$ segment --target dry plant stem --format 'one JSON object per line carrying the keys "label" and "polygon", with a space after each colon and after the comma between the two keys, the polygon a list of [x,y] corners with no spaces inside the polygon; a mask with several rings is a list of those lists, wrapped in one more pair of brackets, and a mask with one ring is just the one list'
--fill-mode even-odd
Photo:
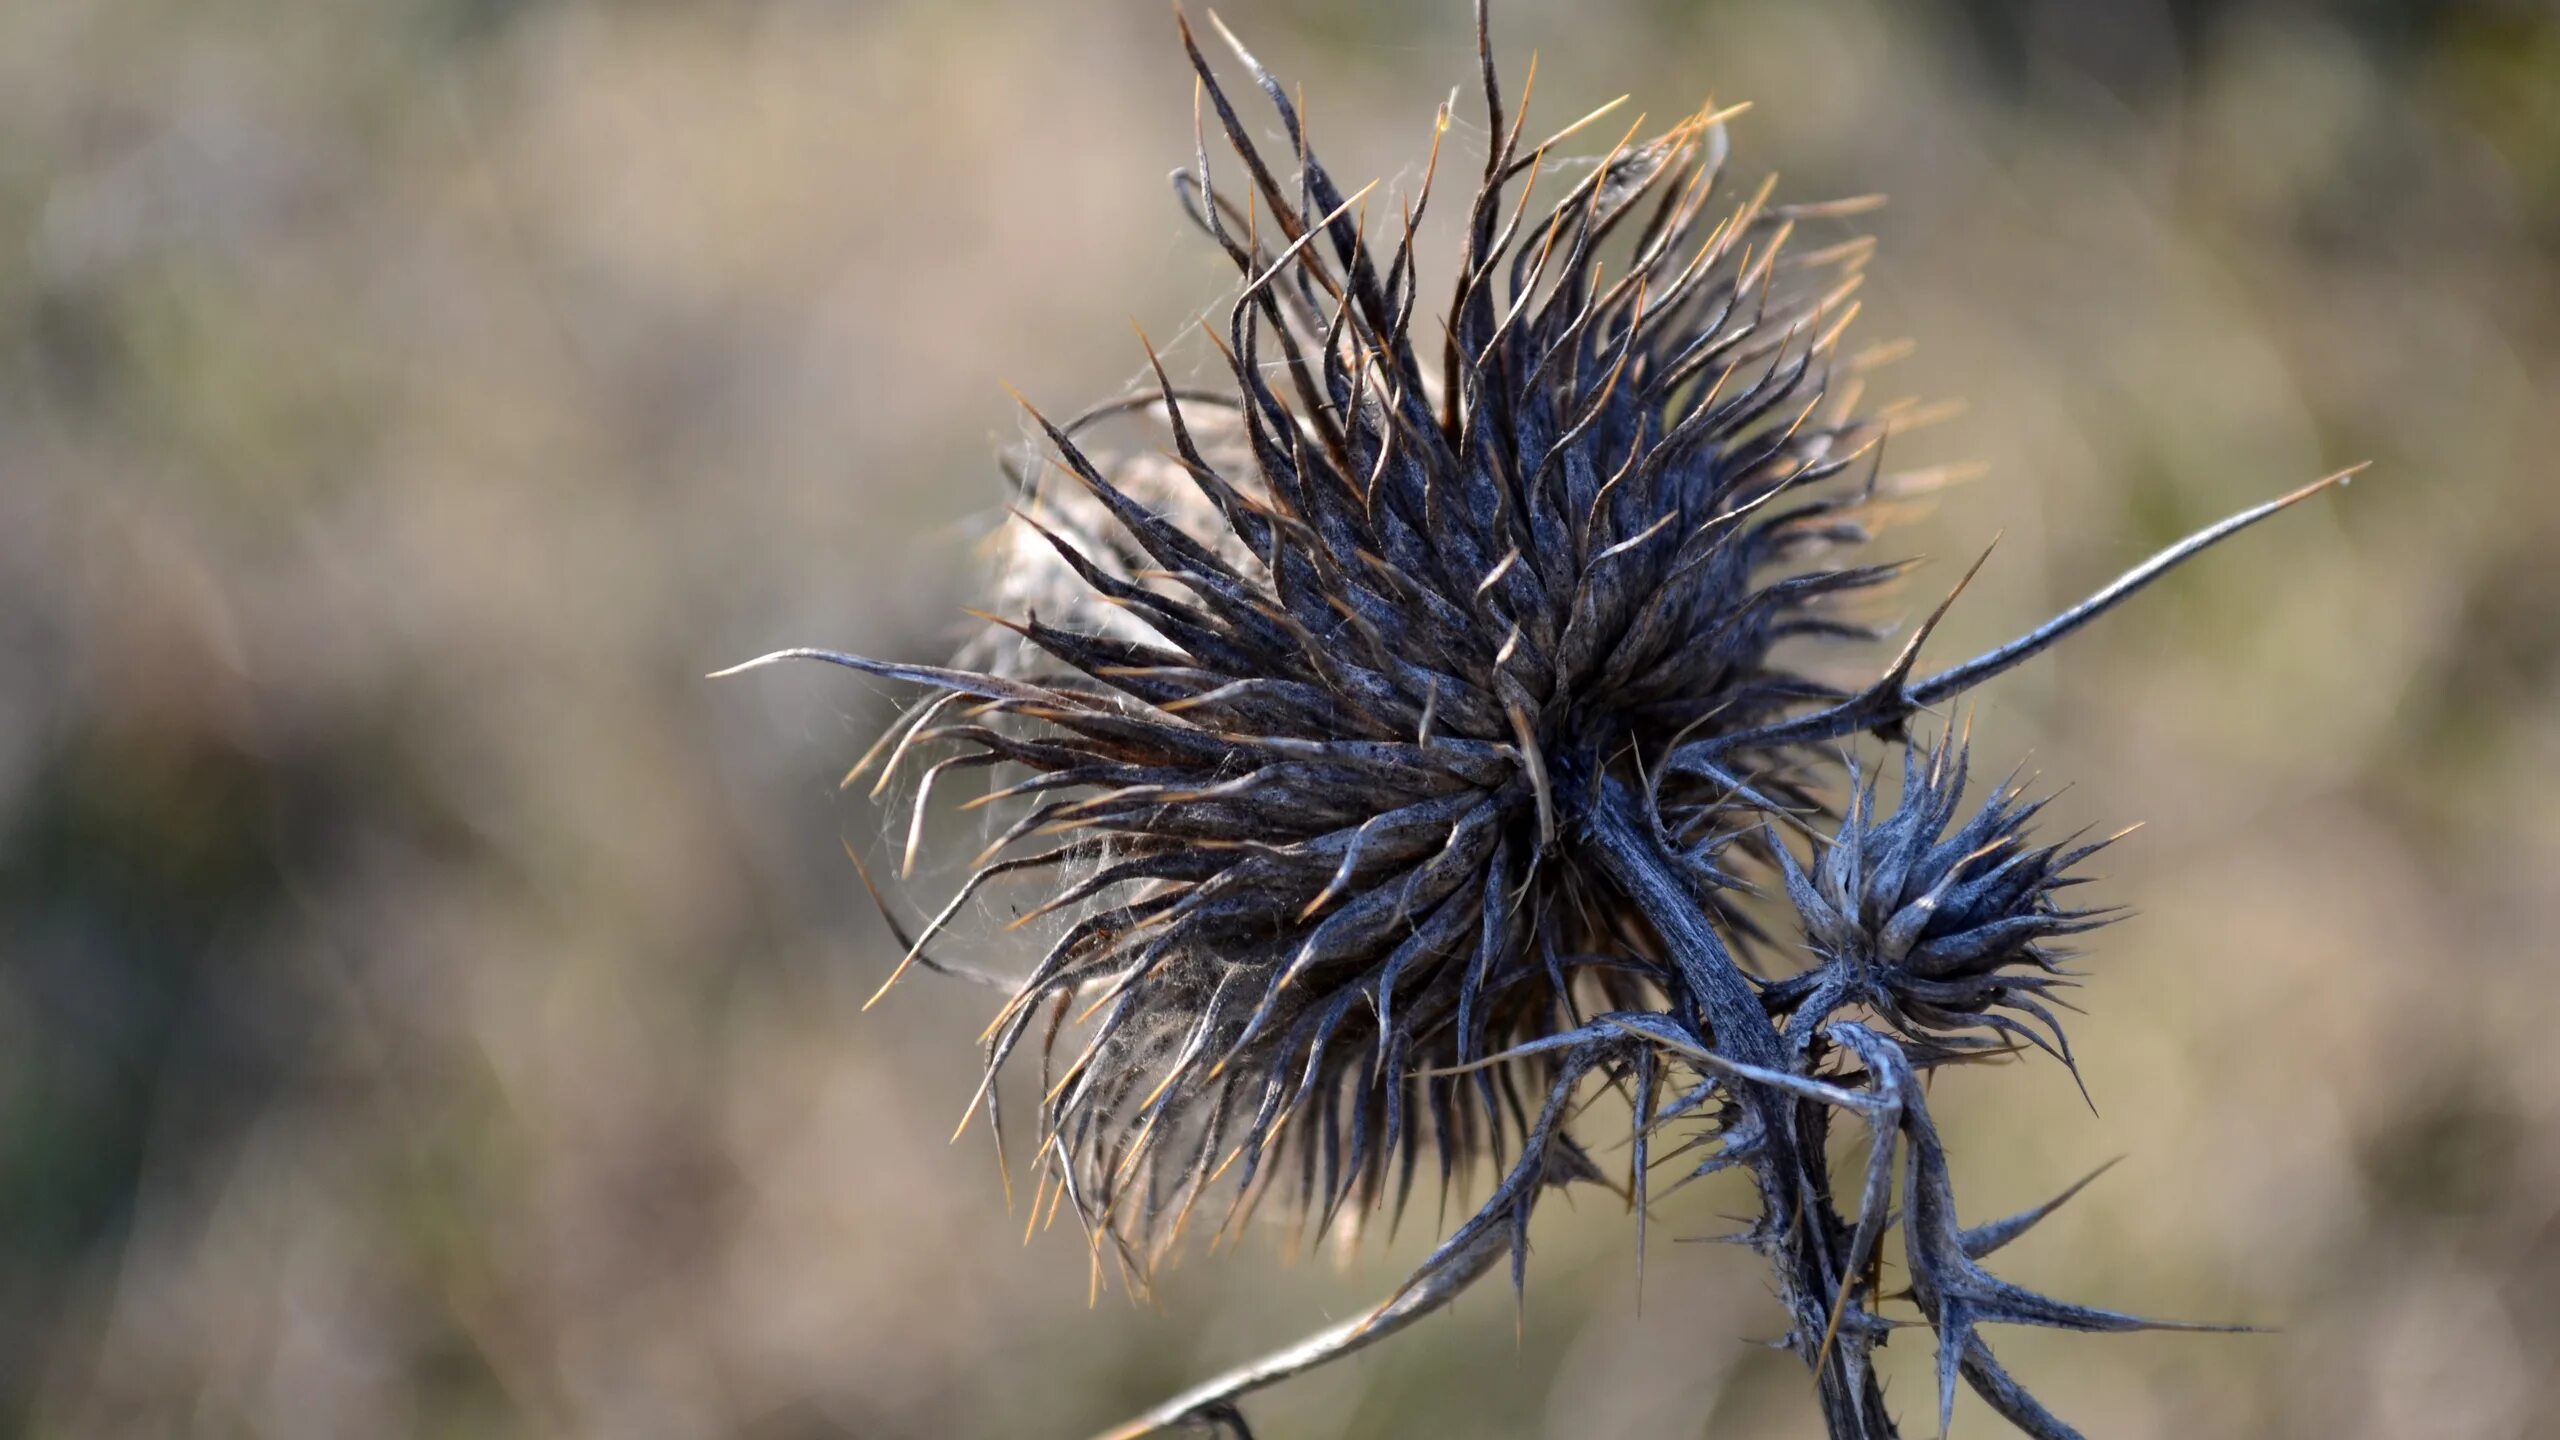
{"label": "dry plant stem", "polygon": [[[1872,1370],[1850,1366],[1844,1353],[1824,1344],[1845,1275],[1849,1229],[1831,1203],[1821,1152],[1827,1117],[1817,1108],[1773,1087],[1743,1081],[1735,1088],[1748,1118],[1742,1128],[1759,1136],[1746,1152],[1764,1210],[1754,1241],[1770,1253],[1783,1302],[1792,1318],[1787,1343],[1817,1374],[1828,1434],[1834,1440],[1888,1440],[1896,1434]],[[1601,867],[1652,925],[1678,970],[1702,1032],[1725,1057],[1769,1071],[1792,1070],[1785,1042],[1659,834],[1657,822],[1637,791],[1612,777],[1603,777],[1582,824],[1582,835]]]}
{"label": "dry plant stem", "polygon": [[1437,1263],[1386,1300],[1351,1319],[1322,1330],[1203,1383],[1102,1434],[1095,1440],[1137,1440],[1186,1425],[1213,1424],[1248,1433],[1233,1404],[1240,1398],[1319,1367],[1390,1336],[1454,1300],[1457,1295],[1491,1272],[1508,1251],[1507,1234],[1490,1228],[1474,1238],[1457,1255],[1433,1257]]}

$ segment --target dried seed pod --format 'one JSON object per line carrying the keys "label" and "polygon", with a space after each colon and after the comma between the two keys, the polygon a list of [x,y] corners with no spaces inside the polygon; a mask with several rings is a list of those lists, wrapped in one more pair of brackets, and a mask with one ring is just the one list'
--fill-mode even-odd
{"label": "dried seed pod", "polygon": [[[2114,911],[2065,907],[2056,893],[2082,881],[2068,872],[2118,837],[2074,847],[2030,845],[2027,827],[2044,802],[2026,802],[2015,781],[2005,782],[1962,824],[1955,823],[1966,782],[1969,754],[1949,735],[1930,751],[1905,747],[1902,794],[1891,816],[1879,816],[1874,781],[1859,782],[1853,768],[1849,811],[1809,875],[1783,846],[1776,846],[1789,895],[1819,964],[1769,992],[1795,1010],[1800,1043],[1844,1003],[1873,1006],[1909,1036],[1959,1050],[2025,1041],[2070,1062],[2067,1038],[2042,997],[2072,982],[2061,964],[2071,953],[2051,942],[2107,924]],[[2041,1032],[2002,1011],[2032,1018]]]}
{"label": "dried seed pod", "polygon": [[[1196,47],[1203,97],[1241,159],[1253,196],[1228,198],[1201,157],[1181,193],[1247,279],[1226,336],[1234,399],[1161,389],[1154,402],[1176,461],[1087,454],[1078,422],[1042,426],[1064,468],[1057,486],[1024,480],[1020,532],[1055,558],[1012,566],[1006,588],[1025,610],[981,673],[863,664],[965,698],[928,708],[901,749],[956,748],[929,773],[1006,761],[1033,773],[1002,793],[1029,804],[967,886],[1032,871],[1076,875],[1041,907],[1071,922],[996,1018],[988,1073],[1070,1006],[1098,1018],[1079,1051],[1048,1075],[1039,1154],[1087,1224],[1135,1260],[1231,1160],[1246,1198],[1282,1164],[1296,1200],[1318,1212],[1406,1192],[1426,1137],[1442,1175],[1521,1140],[1532,1123],[1510,1068],[1428,1077],[1575,1023],[1582,1011],[1661,1004],[1661,974],[1637,925],[1560,839],[1605,772],[1631,779],[1688,733],[1765,723],[1831,691],[1776,658],[1790,637],[1868,634],[1838,608],[1899,568],[1822,563],[1860,540],[1882,429],[1829,391],[1861,246],[1793,258],[1787,238],[1805,213],[1725,192],[1720,118],[1704,110],[1647,143],[1626,140],[1533,223],[1497,202],[1547,154],[1505,126],[1473,208],[1444,357],[1416,345],[1415,195],[1390,255],[1378,255],[1318,161],[1301,151],[1294,191],[1270,171]],[[1683,771],[1656,792],[1695,879],[1711,889],[1735,787]],[[1766,790],[1794,796],[1793,756],[1778,749],[1739,757]],[[1300,144],[1299,114],[1246,55]],[[1628,258],[1607,276],[1600,257],[1615,238]]]}

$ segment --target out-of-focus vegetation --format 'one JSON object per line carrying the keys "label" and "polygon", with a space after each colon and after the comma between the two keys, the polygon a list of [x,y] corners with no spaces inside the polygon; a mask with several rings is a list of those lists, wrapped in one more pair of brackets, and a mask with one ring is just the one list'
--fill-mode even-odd
{"label": "out-of-focus vegetation", "polygon": [[[1428,1236],[1344,1264],[1287,1264],[1284,1223],[1088,1310],[1081,1239],[1009,1218],[983,1133],[944,1144],[968,1097],[985,996],[919,977],[857,1014],[895,955],[838,846],[879,847],[880,811],[831,783],[905,697],[832,673],[704,684],[701,672],[787,641],[929,657],[955,640],[998,447],[1020,438],[999,374],[1061,410],[1117,390],[1141,359],[1124,320],[1179,336],[1233,281],[1177,217],[1162,177],[1189,152],[1190,88],[1161,5],[104,0],[0,8],[0,1426],[30,1436],[1072,1435],[1377,1296]],[[1945,654],[2000,636],[2194,523],[2363,457],[2370,479],[2242,541],[1992,692],[1976,742],[2073,781],[2070,821],[2150,820],[2102,887],[2144,913],[2103,937],[2076,1037],[2100,1119],[2056,1066],[1949,1078],[1936,1101],[1981,1214],[2020,1207],[2119,1151],[2130,1160],[2015,1253],[2020,1280],[2101,1304],[2283,1327],[2262,1337],[2011,1335],[2001,1353],[2061,1411],[2103,1436],[2516,1436],[2560,1425],[2560,16],[2542,2],[1514,1],[1495,20],[1514,84],[1538,49],[1537,112],[1556,124],[1623,90],[1658,117],[1741,97],[1737,163],[1800,196],[1887,190],[1864,334],[1920,341],[1893,381],[1970,407],[1914,443],[1988,468],[1899,538],[1950,581],[1979,535],[2007,536],[1946,631]],[[1667,1239],[1723,1229],[1712,1184],[1662,1199],[1639,1313],[1628,1218],[1596,1191],[1541,1218],[1520,1331],[1499,1287],[1344,1369],[1273,1394],[1256,1411],[1272,1435],[1804,1435],[1814,1412],[1796,1362],[1737,1341],[1777,1323],[1749,1257]],[[1463,5],[1273,0],[1227,14],[1306,95],[1337,176],[1416,180],[1434,103],[1471,74]],[[1912,1408],[1929,1358],[1919,1343],[1887,1352]],[[904,903],[939,902],[950,860],[923,865]]]}

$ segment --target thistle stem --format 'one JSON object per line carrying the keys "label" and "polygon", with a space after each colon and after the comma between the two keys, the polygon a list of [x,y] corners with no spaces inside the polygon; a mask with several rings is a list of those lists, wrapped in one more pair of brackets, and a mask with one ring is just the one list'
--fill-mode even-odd
{"label": "thistle stem", "polygon": [[1438,1254],[1396,1294],[1379,1305],[1199,1385],[1102,1434],[1095,1440],[1139,1440],[1210,1420],[1232,1417],[1236,1400],[1381,1340],[1445,1305],[1492,1270],[1509,1249],[1510,1233],[1506,1227],[1491,1226],[1456,1253]]}
{"label": "thistle stem", "polygon": [[1788,1068],[1783,1041],[1750,983],[1732,957],[1675,858],[1670,855],[1638,793],[1615,776],[1606,776],[1582,820],[1602,869],[1644,914],[1664,943],[1717,1049],[1732,1059],[1769,1069]]}
{"label": "thistle stem", "polygon": [[[1822,1347],[1840,1287],[1854,1282],[1843,1270],[1848,1229],[1831,1203],[1827,1173],[1821,1169],[1820,1112],[1771,1086],[1735,1080],[1734,1091],[1759,1124],[1744,1157],[1754,1173],[1765,1209],[1757,1246],[1772,1262],[1792,1321],[1789,1344],[1816,1374],[1830,1440],[1897,1440],[1872,1368],[1853,1363],[1845,1343]],[[1581,822],[1592,856],[1652,926],[1668,951],[1687,1007],[1694,1009],[1714,1050],[1730,1059],[1773,1071],[1793,1069],[1786,1044],[1659,830],[1640,793],[1614,776],[1604,776]]]}

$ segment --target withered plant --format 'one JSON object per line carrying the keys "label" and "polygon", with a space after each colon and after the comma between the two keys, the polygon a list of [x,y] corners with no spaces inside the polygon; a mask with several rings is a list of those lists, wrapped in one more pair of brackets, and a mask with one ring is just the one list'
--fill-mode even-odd
{"label": "withered plant", "polygon": [[[1175,180],[1185,210],[1244,277],[1217,348],[1225,387],[1177,387],[1150,348],[1155,387],[1042,431],[1055,463],[1018,469],[996,631],[955,668],[790,650],[927,691],[856,773],[936,757],[915,789],[909,863],[936,779],[958,770],[1004,773],[980,799],[1009,816],[959,892],[910,936],[906,963],[958,973],[930,948],[990,885],[1030,883],[1053,938],[993,1014],[978,1097],[1003,1150],[999,1075],[1027,1046],[1038,1070],[1032,1219],[1070,1212],[1105,1266],[1138,1283],[1192,1222],[1231,1230],[1272,1193],[1318,1234],[1403,1216],[1421,1174],[1443,1202],[1482,1169],[1496,1184],[1390,1298],[1356,1319],[1174,1399],[1116,1433],[1243,1423],[1237,1397],[1398,1330],[1504,1263],[1519,1285],[1532,1211],[1551,1188],[1611,1180],[1583,1133],[1597,1088],[1625,1094],[1638,1254],[1654,1170],[1748,1172],[1759,1214],[1738,1240],[1765,1258],[1833,1437],[1896,1434],[1870,1361],[1904,1302],[1934,1336],[1941,1434],[1959,1377],[2027,1434],[2073,1435],[2006,1373],[1982,1335],[1988,1323],[2125,1331],[2161,1323],[2045,1298],[1994,1277],[1981,1261],[2060,1204],[1966,1228],[1921,1083],[1932,1069],[2038,1050],[2072,1063],[2055,1009],[2072,938],[2108,918],[2066,895],[2096,844],[2035,840],[2037,803],[2006,782],[1973,803],[1947,703],[2058,643],[2196,553],[2346,477],[2339,474],[2202,530],[2010,643],[1941,670],[1918,665],[1941,603],[1865,685],[1824,679],[1825,642],[1879,642],[1871,597],[1907,567],[1864,559],[1872,528],[1934,479],[1885,467],[1886,440],[1918,412],[1861,405],[1871,354],[1844,352],[1867,242],[1800,243],[1865,204],[1788,205],[1725,178],[1727,110],[1710,108],[1576,169],[1551,158],[1605,109],[1535,144],[1505,102],[1478,7],[1485,153],[1452,277],[1430,285],[1416,245],[1452,120],[1443,106],[1421,182],[1391,208],[1374,186],[1346,195],[1315,156],[1298,103],[1238,44],[1287,144],[1261,143],[1183,24],[1196,82],[1195,159]],[[1087,449],[1096,425],[1135,417],[1161,427],[1160,451]],[[1897,799],[1856,773],[1850,742],[1902,751]],[[1872,1135],[1864,1163],[1835,1174],[1825,1144],[1844,1113]],[[1907,1288],[1885,1290],[1885,1239],[1896,1229]],[[1237,163],[1212,166],[1211,130]]]}

